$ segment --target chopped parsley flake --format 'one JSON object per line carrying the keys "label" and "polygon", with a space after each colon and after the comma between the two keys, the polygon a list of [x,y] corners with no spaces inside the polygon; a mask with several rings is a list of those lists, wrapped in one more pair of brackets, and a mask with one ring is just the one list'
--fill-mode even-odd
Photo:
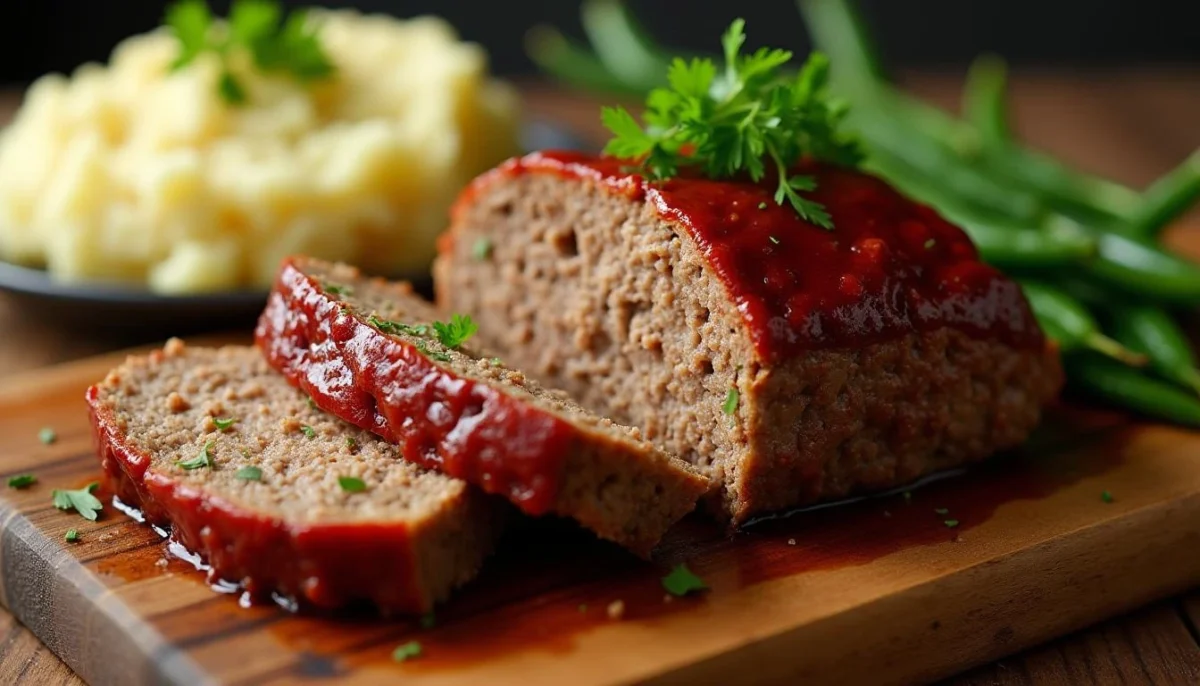
{"label": "chopped parsley flake", "polygon": [[306,437],[312,439],[316,437],[316,433],[314,429],[310,426],[306,425],[301,425],[300,430]]}
{"label": "chopped parsley flake", "polygon": [[373,314],[366,319],[368,324],[386,334],[399,335],[425,336],[428,332],[428,327],[421,325],[407,325],[402,323],[383,319]]}
{"label": "chopped parsley flake", "polygon": [[69,529],[64,536],[64,540],[71,543],[78,542],[81,538],[79,532],[75,529]]}
{"label": "chopped parsley flake", "polygon": [[722,405],[723,412],[728,415],[733,415],[737,410],[739,403],[739,391],[735,388],[730,388]]}
{"label": "chopped parsley flake", "polygon": [[392,659],[397,662],[402,662],[422,656],[422,647],[420,643],[416,641],[411,641],[395,648],[392,653]]}
{"label": "chopped parsley flake", "polygon": [[488,237],[480,237],[473,243],[471,253],[473,259],[477,261],[483,261],[487,259],[491,256],[493,248],[493,243]]}
{"label": "chopped parsley flake", "polygon": [[40,442],[45,445],[49,445],[55,443],[57,440],[57,435],[55,431],[52,427],[47,426],[40,429],[38,436]]}
{"label": "chopped parsley flake", "polygon": [[357,442],[355,438],[349,436],[345,438],[345,443],[348,449],[353,450],[357,448]]}
{"label": "chopped parsley flake", "polygon": [[491,366],[499,367],[503,365],[503,363],[500,358],[492,358],[489,362],[493,365]]}
{"label": "chopped parsley flake", "polygon": [[186,470],[192,470],[200,468],[211,468],[212,465],[210,452],[214,444],[210,441],[203,446],[200,452],[196,457],[186,460],[177,461],[176,464],[180,467]]}
{"label": "chopped parsley flake", "polygon": [[352,493],[362,492],[367,490],[367,485],[363,480],[357,477],[338,477],[338,481],[339,485],[344,491]]}
{"label": "chopped parsley flake", "polygon": [[444,352],[431,350],[424,341],[419,341],[415,344],[418,351],[430,358],[437,361],[446,362],[450,361],[450,356]]}
{"label": "chopped parsley flake", "polygon": [[1106,490],[1101,493],[1101,500],[1105,503],[1113,503],[1115,499],[1111,492]]}
{"label": "chopped parsley flake", "polygon": [[10,477],[7,481],[8,488],[19,489],[23,489],[37,483],[37,476],[30,474],[23,474]]}
{"label": "chopped parsley flake", "polygon": [[774,236],[772,235],[768,237],[769,241],[774,244],[776,245],[780,244],[780,240]]}
{"label": "chopped parsley flake", "polygon": [[246,481],[262,481],[262,470],[256,466],[245,466],[237,470],[234,476],[236,479]]}
{"label": "chopped parsley flake", "polygon": [[928,250],[933,248],[936,244],[936,240],[932,238],[929,239],[924,242],[924,248]]}
{"label": "chopped parsley flake", "polygon": [[449,322],[436,321],[432,323],[435,334],[440,343],[446,347],[453,349],[458,347],[477,332],[478,326],[468,315],[454,314]]}
{"label": "chopped parsley flake", "polygon": [[937,514],[943,516],[948,514],[949,512],[950,511],[946,508],[937,508],[933,511]]}
{"label": "chopped parsley flake", "polygon": [[944,521],[945,526],[949,528],[954,528],[959,525],[959,521],[956,519],[948,519]]}
{"label": "chopped parsley flake", "polygon": [[235,418],[213,418],[213,422],[218,430],[223,431],[227,430],[233,426],[238,420]]}
{"label": "chopped parsley flake", "polygon": [[768,205],[769,204],[764,201],[758,204],[758,209],[763,210],[767,209]]}
{"label": "chopped parsley flake", "polygon": [[92,521],[96,520],[99,512],[103,506],[100,500],[93,495],[94,491],[99,487],[99,483],[93,482],[81,489],[75,490],[53,490],[52,495],[53,504],[58,509],[66,511],[73,509],[86,519]]}
{"label": "chopped parsley flake", "polygon": [[685,564],[679,564],[673,568],[669,574],[662,578],[662,587],[673,596],[683,596],[693,591],[702,591],[708,588],[704,581],[689,570]]}
{"label": "chopped parsley flake", "polygon": [[419,624],[422,629],[432,629],[436,624],[436,616],[432,611],[426,613],[420,617]]}
{"label": "chopped parsley flake", "polygon": [[349,296],[353,294],[353,289],[348,286],[327,283],[322,286],[325,293],[336,296],[340,296],[344,295]]}

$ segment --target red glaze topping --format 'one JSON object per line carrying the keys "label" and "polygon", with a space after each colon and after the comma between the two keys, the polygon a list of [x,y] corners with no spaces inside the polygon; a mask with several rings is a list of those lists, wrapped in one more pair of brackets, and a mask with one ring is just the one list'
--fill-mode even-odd
{"label": "red glaze topping", "polygon": [[107,485],[123,502],[141,510],[148,523],[171,527],[173,539],[205,559],[211,568],[210,581],[225,580],[237,583],[253,597],[265,598],[274,592],[318,608],[337,608],[358,600],[369,600],[385,612],[420,613],[431,609],[432,599],[421,591],[408,528],[402,524],[376,524],[360,523],[293,525],[249,511],[152,469],[150,456],[130,448],[109,410],[98,402],[98,389],[92,386],[87,394],[94,434]]}
{"label": "red glaze topping", "polygon": [[557,499],[567,458],[577,431],[563,420],[486,384],[456,375],[434,363],[411,344],[378,331],[342,309],[342,305],[289,260],[283,265],[255,336],[269,363],[311,396],[322,409],[399,445],[403,458],[474,484],[488,492],[503,495],[529,514],[549,513]]}
{"label": "red glaze topping", "polygon": [[802,220],[790,205],[779,206],[773,198],[775,180],[759,182],[680,178],[655,183],[623,170],[627,162],[553,150],[512,160],[478,180],[459,200],[460,205],[497,177],[534,172],[591,180],[616,192],[653,203],[660,215],[685,227],[737,305],[760,357],[771,362],[817,348],[857,347],[949,325],[978,337],[995,337],[1017,347],[1041,347],[1044,339],[1018,285],[982,261],[966,234],[929,208],[905,198],[883,181],[864,173],[816,163],[802,163],[795,171],[814,176],[819,186],[805,196],[823,204],[832,216],[836,229],[828,231]]}

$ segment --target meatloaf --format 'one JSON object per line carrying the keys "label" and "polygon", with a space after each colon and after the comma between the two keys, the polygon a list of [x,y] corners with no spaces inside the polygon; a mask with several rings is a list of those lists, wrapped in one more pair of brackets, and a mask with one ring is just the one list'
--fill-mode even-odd
{"label": "meatloaf", "polygon": [[305,396],[267,366],[258,351],[251,347],[189,348],[176,339],[147,357],[131,357],[86,393],[106,480],[120,500],[140,510],[149,523],[171,527],[173,538],[208,561],[213,577],[236,582],[255,596],[294,599],[310,606],[330,608],[366,600],[388,613],[423,613],[475,574],[497,541],[509,506],[458,480],[398,460],[396,447],[310,406]]}
{"label": "meatloaf", "polygon": [[475,352],[469,345],[448,345],[435,334],[439,314],[405,284],[365,278],[356,269],[303,258],[285,260],[257,329],[257,341],[271,365],[313,397],[321,408],[398,444],[404,458],[469,482],[491,493],[502,494],[528,514],[554,513],[575,519],[599,535],[645,556],[670,525],[690,511],[709,485],[693,468],[641,439],[639,432],[589,413],[561,393],[546,390],[500,360]]}
{"label": "meatloaf", "polygon": [[721,181],[689,177],[649,183],[619,160],[552,151],[513,160],[477,180],[460,198],[434,270],[440,308],[475,314],[482,343],[548,386],[564,389],[589,409],[642,429],[647,438],[696,465],[719,486],[712,504],[735,524],[765,512],[907,483],[926,473],[980,459],[1023,441],[1038,421],[1042,405],[1057,392],[1063,379],[1055,352],[1047,346],[1018,286],[979,259],[967,237],[932,210],[902,197],[879,179],[854,171],[805,162],[796,172],[813,176],[817,189],[806,195],[826,206],[835,228],[823,230],[773,198],[773,182]]}

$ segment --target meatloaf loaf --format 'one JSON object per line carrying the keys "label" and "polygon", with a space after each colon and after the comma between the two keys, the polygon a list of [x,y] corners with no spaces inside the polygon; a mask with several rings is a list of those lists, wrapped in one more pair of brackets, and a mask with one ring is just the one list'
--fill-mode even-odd
{"label": "meatloaf loaf", "polygon": [[474,575],[497,541],[509,505],[457,480],[398,460],[396,447],[311,407],[304,396],[268,367],[257,350],[248,346],[217,349],[188,348],[176,339],[147,357],[131,357],[86,393],[106,480],[120,499],[141,511],[149,523],[171,526],[173,538],[208,561],[213,577],[237,582],[256,597],[276,594],[324,609],[367,600],[385,612],[422,613]]}
{"label": "meatloaf loaf", "polygon": [[431,305],[413,294],[407,284],[365,278],[354,268],[302,258],[285,260],[257,329],[257,340],[270,364],[299,386],[323,409],[398,444],[403,457],[506,497],[528,514],[556,513],[575,519],[599,535],[646,555],[670,525],[690,511],[709,484],[683,461],[670,457],[641,438],[638,431],[590,414],[561,393],[548,391],[497,359],[475,353],[470,347],[444,344],[433,325],[440,317]]}
{"label": "meatloaf loaf", "polygon": [[835,227],[828,231],[803,220],[791,206],[776,203],[772,184],[685,178],[649,183],[622,161],[567,153],[543,153],[513,160],[477,180],[460,198],[434,270],[439,305],[447,311],[471,312],[479,322],[482,343],[548,386],[564,389],[592,411],[641,427],[646,437],[696,465],[720,485],[716,507],[736,524],[763,512],[904,484],[926,473],[979,459],[1023,441],[1038,421],[1041,407],[1061,386],[1061,370],[1015,284],[981,261],[966,236],[932,210],[903,198],[880,180],[858,172],[805,162],[797,171],[816,180],[811,197],[830,212]]}

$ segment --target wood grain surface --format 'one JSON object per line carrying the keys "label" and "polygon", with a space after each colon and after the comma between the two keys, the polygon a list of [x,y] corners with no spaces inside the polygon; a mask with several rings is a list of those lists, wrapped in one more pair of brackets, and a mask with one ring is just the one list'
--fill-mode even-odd
{"label": "wood grain surface", "polygon": [[[1032,142],[1084,168],[1136,185],[1145,183],[1200,145],[1200,87],[1200,72],[1186,69],[1172,70],[1161,68],[1096,73],[1022,74],[1015,80],[1015,106],[1020,131]],[[1090,684],[1115,674],[1125,684],[1196,684],[1196,663],[1200,656],[1196,627],[1200,622],[1200,594],[1193,592],[1112,620],[954,678],[947,684]],[[36,320],[0,295],[0,377],[58,361],[126,345],[138,339],[127,337],[100,337],[73,329],[68,322],[55,323]],[[0,683],[80,683],[79,678],[23,627],[0,610]],[[534,84],[526,88],[530,113],[567,121],[582,132],[597,131],[594,101]],[[915,91],[941,104],[952,106],[957,96],[960,74],[914,77],[908,81]],[[1175,231],[1175,236],[1187,236],[1187,228]],[[1018,651],[1019,645],[1008,645],[1006,652]]]}

